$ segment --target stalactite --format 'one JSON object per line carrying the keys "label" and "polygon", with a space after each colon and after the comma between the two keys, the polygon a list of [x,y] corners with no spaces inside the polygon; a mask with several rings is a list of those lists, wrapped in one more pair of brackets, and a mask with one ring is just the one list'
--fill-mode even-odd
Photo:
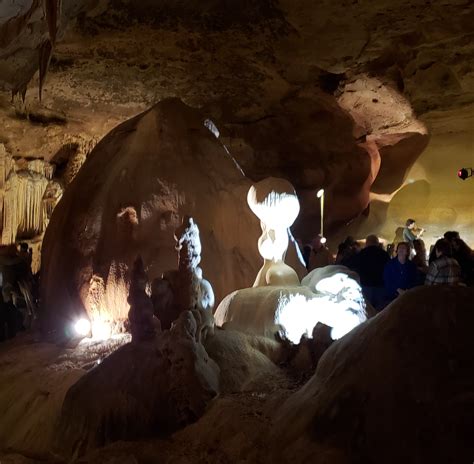
{"label": "stalactite", "polygon": [[53,176],[55,167],[41,159],[36,159],[34,160],[28,161],[27,166],[28,171],[30,171],[38,173],[44,176],[49,180],[51,180]]}
{"label": "stalactite", "polygon": [[47,178],[40,173],[29,171],[20,171],[16,172],[12,169],[5,183],[3,205],[3,220],[2,243],[7,244],[15,242],[17,235],[39,235],[43,233],[47,223],[47,217],[45,208],[43,206],[43,198],[48,182]]}
{"label": "stalactite", "polygon": [[53,50],[51,40],[46,40],[40,47],[38,50],[39,60],[39,98],[41,102],[42,96],[42,91],[46,75],[49,65]]}
{"label": "stalactite", "polygon": [[1,237],[2,244],[14,243],[19,235],[30,238],[42,235],[46,228],[53,210],[63,193],[63,188],[60,182],[53,180],[54,166],[41,159],[27,160],[23,158],[15,160],[8,154],[4,145],[0,143],[0,222],[3,226]]}
{"label": "stalactite", "polygon": [[45,12],[46,19],[48,26],[49,35],[51,43],[54,44],[56,40],[57,31],[58,27],[58,17],[60,12],[60,8],[61,2],[58,0],[44,0],[43,4]]}

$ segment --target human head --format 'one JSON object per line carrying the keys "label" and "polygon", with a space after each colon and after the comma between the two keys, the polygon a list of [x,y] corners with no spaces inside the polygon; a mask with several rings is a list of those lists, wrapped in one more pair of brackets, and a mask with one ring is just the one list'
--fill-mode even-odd
{"label": "human head", "polygon": [[424,241],[421,239],[415,239],[413,242],[414,249],[417,255],[420,254],[422,255],[426,255],[426,249]]}
{"label": "human head", "polygon": [[457,252],[461,246],[461,241],[460,237],[459,232],[455,231],[446,231],[444,235],[444,239],[446,239],[451,244],[452,250]]}
{"label": "human head", "polygon": [[416,223],[414,219],[408,219],[406,222],[406,227],[409,229],[413,229],[415,227]]}
{"label": "human head", "polygon": [[450,243],[447,239],[443,238],[444,239],[439,239],[435,244],[435,249],[436,257],[438,258],[442,256],[446,256],[450,257],[452,254],[452,247]]}
{"label": "human head", "polygon": [[406,242],[399,242],[396,249],[397,255],[398,258],[404,260],[408,259],[410,252],[410,247],[408,243]]}
{"label": "human head", "polygon": [[366,236],[366,238],[365,247],[376,246],[380,246],[380,242],[377,236],[373,234]]}
{"label": "human head", "polygon": [[459,232],[455,231],[448,231],[444,233],[444,239],[445,239],[451,242],[455,240],[459,240],[460,238]]}
{"label": "human head", "polygon": [[24,242],[23,242],[21,243],[20,244],[20,251],[25,252],[27,252],[29,247],[28,248],[28,244]]}
{"label": "human head", "polygon": [[348,246],[354,246],[354,245],[356,242],[352,236],[348,236],[344,241],[343,243]]}
{"label": "human head", "polygon": [[323,243],[322,245],[321,240],[322,237],[319,233],[312,241],[311,245],[314,250],[318,250],[323,247]]}

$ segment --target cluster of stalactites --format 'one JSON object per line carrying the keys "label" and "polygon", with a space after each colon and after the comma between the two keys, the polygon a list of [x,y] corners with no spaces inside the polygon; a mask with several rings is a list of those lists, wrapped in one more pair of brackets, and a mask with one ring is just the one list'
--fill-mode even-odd
{"label": "cluster of stalactites", "polygon": [[29,171],[22,171],[16,172],[12,170],[4,186],[2,243],[7,244],[15,242],[17,235],[23,235],[34,236],[42,234],[46,228],[47,220],[46,210],[43,206],[43,198],[48,182],[47,178],[37,173]]}
{"label": "cluster of stalactites", "polygon": [[35,237],[44,233],[52,210],[62,194],[62,189],[54,185],[54,192],[48,195],[52,183],[57,184],[53,181],[54,167],[41,159],[29,160],[22,159],[16,160],[6,154],[4,147],[0,144],[0,211],[3,226],[1,238],[2,244],[8,244],[15,243],[17,236]]}

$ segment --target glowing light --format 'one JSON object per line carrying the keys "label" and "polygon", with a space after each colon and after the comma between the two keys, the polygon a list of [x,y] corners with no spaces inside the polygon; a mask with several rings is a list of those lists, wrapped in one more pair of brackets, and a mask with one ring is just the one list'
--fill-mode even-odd
{"label": "glowing light", "polygon": [[260,219],[262,234],[258,240],[258,250],[265,261],[254,282],[254,287],[269,285],[271,281],[280,283],[284,281],[287,285],[298,284],[299,280],[295,271],[284,263],[285,254],[289,244],[289,228],[293,223],[298,215],[300,210],[299,202],[293,186],[287,180],[270,177],[251,186],[247,195],[247,202],[253,213]]}
{"label": "glowing light", "polygon": [[[320,199],[320,211],[321,215],[320,232],[321,237],[324,237],[324,189],[320,189],[317,193],[316,197]],[[324,243],[326,242],[321,242]]]}
{"label": "glowing light", "polygon": [[267,227],[272,229],[287,228],[292,225],[299,213],[300,209],[299,202],[295,194],[291,193],[270,191],[261,201],[258,201],[258,194],[255,186],[251,186],[248,193],[247,199],[250,208],[253,212]]}
{"label": "glowing light", "polygon": [[469,177],[472,177],[474,172],[473,169],[474,168],[463,168],[459,169],[457,174],[460,179],[465,180]]}
{"label": "glowing light", "polygon": [[80,318],[74,325],[74,329],[77,334],[84,337],[89,335],[91,329],[91,325],[90,321],[84,318]]}
{"label": "glowing light", "polygon": [[307,298],[303,295],[289,295],[281,298],[276,313],[276,321],[281,327],[286,337],[295,344],[299,343],[303,335],[311,336],[313,328],[320,322],[332,327],[331,336],[334,340],[339,339],[361,323],[366,320],[365,303],[360,286],[355,280],[342,273],[338,273],[330,277],[320,280],[316,286],[316,293],[314,298]]}
{"label": "glowing light", "polygon": [[204,122],[204,126],[218,139],[220,134],[218,129],[213,121],[209,119],[206,119]]}
{"label": "glowing light", "polygon": [[112,328],[110,323],[105,321],[99,320],[94,320],[92,324],[92,338],[98,340],[106,340],[110,338],[112,334]]}
{"label": "glowing light", "polygon": [[325,244],[327,241],[328,240],[324,237],[321,237],[320,242],[321,244]]}

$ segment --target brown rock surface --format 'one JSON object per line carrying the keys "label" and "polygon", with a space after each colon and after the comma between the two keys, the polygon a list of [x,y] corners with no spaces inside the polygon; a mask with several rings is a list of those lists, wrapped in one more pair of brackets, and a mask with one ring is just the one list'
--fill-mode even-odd
{"label": "brown rock surface", "polygon": [[[52,440],[61,437],[64,448],[83,444],[92,451],[78,461],[82,464],[167,462],[254,463],[320,462],[326,464],[373,463],[470,463],[474,454],[472,439],[474,342],[471,332],[474,314],[472,310],[473,289],[458,287],[424,287],[407,292],[376,317],[366,322],[332,345],[323,356],[313,377],[304,385],[289,376],[289,372],[273,363],[281,360],[281,345],[236,332],[219,330],[204,344],[210,360],[200,346],[187,337],[188,325],[180,325],[179,334],[163,333],[156,344],[128,345],[103,360],[113,347],[108,343],[80,345],[73,350],[15,340],[0,353],[0,404],[3,413],[0,428],[0,448],[52,463],[65,462],[50,454]],[[189,413],[192,409],[158,409],[164,390],[179,405],[201,405],[203,378],[197,374],[211,369],[215,378],[212,359],[220,366],[219,382],[222,391],[197,421],[169,437],[151,437],[145,441],[119,441],[94,451],[94,446],[118,437],[126,430],[130,437],[148,435],[147,420],[156,412],[158,418],[167,419],[166,411]],[[16,463],[30,462],[19,454],[2,455],[2,461]],[[71,385],[63,412],[65,421],[64,426],[58,420],[64,395]],[[138,408],[149,403],[152,398],[161,399],[146,410]],[[149,387],[172,385],[177,388],[160,390]],[[93,395],[85,385],[97,385]],[[99,423],[104,423],[103,434],[97,433]],[[136,421],[145,418],[143,425]]]}
{"label": "brown rock surface", "polygon": [[[366,0],[334,2],[330,0],[302,1],[227,2],[225,8],[210,0],[194,2],[98,0],[90,1],[62,0],[53,57],[43,91],[43,102],[37,100],[38,79],[34,75],[40,46],[52,36],[41,2],[12,1],[0,17],[0,88],[0,121],[4,129],[0,135],[11,155],[52,157],[74,137],[99,138],[123,121],[167,97],[175,95],[188,104],[206,109],[218,125],[229,147],[251,179],[284,174],[295,185],[302,201],[302,218],[296,230],[302,236],[315,234],[319,213],[313,190],[323,185],[328,189],[327,218],[329,229],[338,229],[366,208],[370,200],[387,204],[399,187],[417,176],[407,174],[428,141],[417,120],[425,122],[432,137],[421,165],[433,163],[434,173],[430,200],[425,208],[423,195],[410,196],[412,201],[400,203],[399,212],[377,211],[376,202],[355,232],[362,235],[368,226],[388,235],[381,223],[384,213],[391,227],[412,214],[411,204],[420,205],[428,214],[420,216],[429,230],[449,228],[453,222],[449,207],[456,211],[455,223],[473,240],[470,214],[464,214],[470,187],[459,190],[454,175],[459,166],[472,164],[472,127],[462,123],[473,115],[474,87],[472,25],[474,18],[474,4],[468,0],[447,0],[443,2],[404,0],[373,2]],[[25,103],[10,103],[9,91],[20,87],[32,78]],[[437,143],[447,120],[456,126],[449,145]],[[436,206],[451,188],[458,190],[440,214]],[[457,157],[450,156],[450,146],[463,146]],[[438,165],[449,157],[450,165],[442,174]],[[370,191],[385,198],[369,196]]]}
{"label": "brown rock surface", "polygon": [[250,184],[226,150],[205,126],[201,115],[177,100],[166,100],[144,113],[119,126],[98,144],[54,211],[44,240],[41,286],[42,301],[46,326],[63,329],[64,325],[86,313],[91,320],[117,321],[126,320],[128,309],[127,298],[130,266],[138,254],[142,257],[150,280],[176,267],[176,256],[174,234],[184,215],[190,215],[199,223],[202,243],[202,269],[214,288],[217,300],[234,289],[249,286],[258,269],[259,261],[256,244],[259,231],[257,221],[247,206],[245,199]]}
{"label": "brown rock surface", "polygon": [[433,288],[421,287],[408,292],[394,302],[376,317],[361,325],[331,346],[320,361],[315,375],[303,388],[289,398],[278,413],[276,429],[280,441],[284,439],[285,447],[279,455],[281,462],[307,462],[332,453],[340,458],[323,461],[329,463],[369,462],[400,463],[431,462],[440,463],[469,462],[474,455],[474,449],[471,432],[474,414],[474,341],[471,331],[474,321],[472,306],[474,290],[470,288],[440,286]]}
{"label": "brown rock surface", "polygon": [[207,406],[219,391],[219,369],[216,363],[209,358],[203,346],[195,340],[196,332],[196,322],[190,312],[184,312],[170,331],[162,332],[155,340],[125,345],[105,359],[100,365],[85,375],[68,390],[63,404],[56,443],[59,452],[69,456],[77,457],[105,444],[122,439],[134,439],[168,434],[198,419],[205,411]]}

